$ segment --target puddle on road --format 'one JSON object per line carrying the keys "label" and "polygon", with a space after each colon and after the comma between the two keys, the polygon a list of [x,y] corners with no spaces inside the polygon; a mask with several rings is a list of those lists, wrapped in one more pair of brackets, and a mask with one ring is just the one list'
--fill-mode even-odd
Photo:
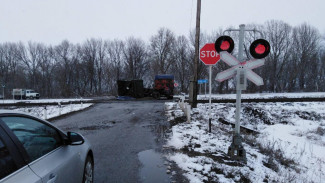
{"label": "puddle on road", "polygon": [[111,128],[111,126],[98,126],[95,125],[91,126],[81,127],[78,129],[83,130],[91,131],[94,130],[98,130]]}
{"label": "puddle on road", "polygon": [[138,157],[143,166],[140,171],[140,175],[142,183],[149,183],[158,182],[156,183],[170,182],[170,178],[168,174],[166,172],[167,170],[164,164],[164,159],[162,158],[160,153],[156,152],[152,149],[144,151],[138,153]]}
{"label": "puddle on road", "polygon": [[145,128],[149,129],[154,133],[156,142],[164,142],[168,137],[171,130],[169,123],[165,121],[155,121],[155,124],[150,124],[142,125],[143,128]]}
{"label": "puddle on road", "polygon": [[103,121],[98,124],[91,125],[89,126],[79,127],[79,130],[93,131],[94,130],[108,129],[114,126],[118,121],[111,121],[105,120],[107,121]]}
{"label": "puddle on road", "polygon": [[151,130],[155,135],[156,136],[156,140],[161,141],[166,139],[168,135],[168,133],[170,130],[170,129],[167,125],[163,125],[159,124],[157,125],[144,125],[141,127],[146,128],[147,128]]}

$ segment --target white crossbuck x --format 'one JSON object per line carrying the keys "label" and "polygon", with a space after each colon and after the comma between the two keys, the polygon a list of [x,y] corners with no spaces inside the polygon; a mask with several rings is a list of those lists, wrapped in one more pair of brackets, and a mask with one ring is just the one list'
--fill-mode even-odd
{"label": "white crossbuck x", "polygon": [[230,66],[234,66],[231,68],[217,74],[216,79],[217,81],[221,82],[225,80],[229,79],[235,76],[237,72],[237,69],[241,66],[246,70],[246,74],[247,78],[248,79],[254,83],[259,86],[264,84],[262,78],[254,72],[251,70],[261,66],[264,65],[265,60],[263,59],[255,59],[247,61],[240,63],[237,59],[227,52],[225,51],[220,52],[221,61],[223,61]]}

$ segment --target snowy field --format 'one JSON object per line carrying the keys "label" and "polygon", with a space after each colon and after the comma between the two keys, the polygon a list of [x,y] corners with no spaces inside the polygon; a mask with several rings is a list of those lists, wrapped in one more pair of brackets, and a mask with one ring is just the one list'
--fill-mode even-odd
{"label": "snowy field", "polygon": [[[243,91],[242,98],[245,99],[250,99],[259,98],[263,99],[280,98],[325,98],[325,92],[318,92],[300,93],[263,93],[251,94],[247,94],[243,93],[246,91]],[[236,99],[236,94],[221,94],[215,95],[217,94],[212,94],[212,99]],[[198,99],[201,100],[208,100],[209,94],[208,96],[208,92],[205,96],[205,94],[198,95]],[[180,96],[176,96],[174,97],[178,97]]]}
{"label": "snowy field", "polygon": [[61,103],[66,102],[81,101],[79,102],[84,101],[89,101],[93,99],[88,99],[72,98],[70,99],[42,99],[26,100],[20,100],[6,99],[4,100],[0,99],[0,104],[4,103],[8,104],[6,103],[55,103],[53,102],[59,103],[59,102]]}
{"label": "snowy field", "polygon": [[61,107],[60,107],[57,105],[53,106],[41,107],[28,107],[13,109],[15,110],[28,113],[35,116],[39,117],[43,119],[50,119],[56,117],[73,112],[77,111],[82,110],[89,107],[93,105],[94,104],[88,103],[86,104],[77,104],[61,105]]}
{"label": "snowy field", "polygon": [[[192,182],[309,182],[322,183],[325,179],[325,103],[319,102],[275,103],[258,103],[242,104],[241,119],[241,125],[245,126],[260,132],[259,135],[242,134],[244,147],[246,151],[247,160],[247,164],[239,163],[232,160],[227,156],[227,152],[232,140],[232,126],[220,123],[222,120],[233,123],[235,122],[235,104],[213,104],[212,134],[207,132],[208,126],[208,115],[207,111],[208,104],[199,104],[197,109],[192,110],[192,118],[190,123],[184,121],[183,113],[180,109],[177,103],[170,102],[165,104],[167,118],[173,126],[165,147],[172,150],[167,158],[178,165],[184,171],[184,175]],[[306,94],[297,95],[291,93],[290,96],[299,97],[305,97]],[[263,97],[273,97],[284,96],[280,94],[271,95]],[[314,96],[320,96],[325,95],[320,93],[314,93]]]}

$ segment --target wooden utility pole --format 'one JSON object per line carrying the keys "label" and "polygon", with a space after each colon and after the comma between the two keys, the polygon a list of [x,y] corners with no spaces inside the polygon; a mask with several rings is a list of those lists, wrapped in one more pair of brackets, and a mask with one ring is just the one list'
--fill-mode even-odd
{"label": "wooden utility pole", "polygon": [[191,79],[190,84],[189,101],[193,109],[197,107],[197,95],[198,91],[197,87],[198,73],[199,52],[199,48],[200,30],[200,23],[201,5],[201,0],[197,0],[197,8],[196,21],[196,25],[195,44],[195,57],[193,61],[194,63],[194,75]]}

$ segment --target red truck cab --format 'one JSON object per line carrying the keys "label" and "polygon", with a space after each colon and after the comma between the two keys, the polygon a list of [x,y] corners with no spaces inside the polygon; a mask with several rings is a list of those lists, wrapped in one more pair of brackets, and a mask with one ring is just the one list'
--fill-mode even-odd
{"label": "red truck cab", "polygon": [[161,97],[167,97],[167,99],[171,99],[173,98],[174,84],[174,76],[172,75],[156,75],[155,78],[155,82],[153,94],[153,97],[158,99]]}

